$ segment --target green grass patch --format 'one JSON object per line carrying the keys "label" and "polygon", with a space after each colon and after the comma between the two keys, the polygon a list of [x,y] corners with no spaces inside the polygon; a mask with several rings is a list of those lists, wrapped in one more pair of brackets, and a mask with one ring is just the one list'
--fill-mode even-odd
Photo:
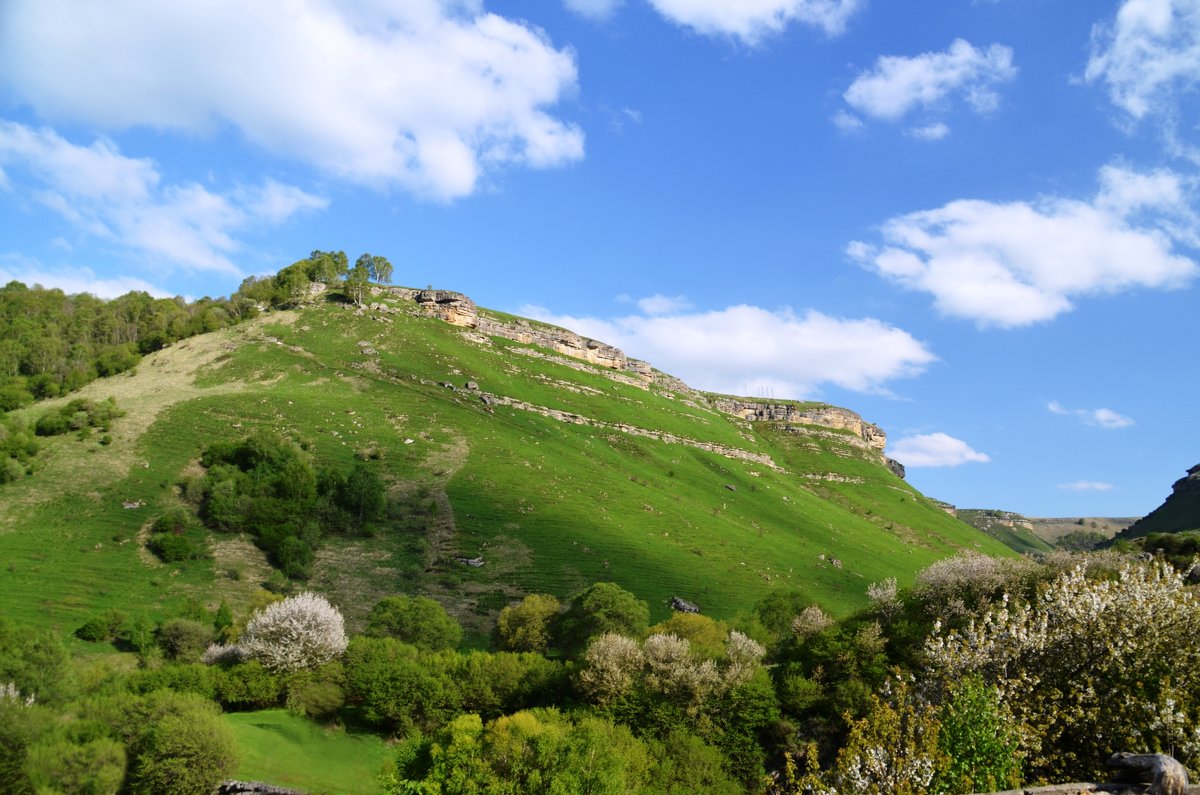
{"label": "green grass patch", "polygon": [[382,791],[377,777],[389,755],[388,745],[376,735],[323,727],[307,719],[278,710],[226,714],[222,717],[236,733],[241,755],[236,778],[298,789],[313,795],[365,795]]}

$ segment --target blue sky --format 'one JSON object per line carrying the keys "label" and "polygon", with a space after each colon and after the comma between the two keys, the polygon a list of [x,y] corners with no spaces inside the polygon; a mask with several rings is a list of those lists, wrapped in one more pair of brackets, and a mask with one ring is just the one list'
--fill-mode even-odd
{"label": "blue sky", "polygon": [[1187,468],[1200,460],[1195,329],[1200,250],[1200,102],[1200,1],[951,0],[898,3],[879,0],[261,0],[257,2],[8,0],[0,8],[0,277],[110,296],[132,289],[191,296],[229,294],[245,275],[272,272],[318,248],[388,255],[397,283],[462,290],[484,306],[546,318],[615,344],[698,387],[759,396],[819,399],[852,408],[888,430],[890,448],[918,489],[964,507],[1001,507],[1036,516],[1145,514]]}

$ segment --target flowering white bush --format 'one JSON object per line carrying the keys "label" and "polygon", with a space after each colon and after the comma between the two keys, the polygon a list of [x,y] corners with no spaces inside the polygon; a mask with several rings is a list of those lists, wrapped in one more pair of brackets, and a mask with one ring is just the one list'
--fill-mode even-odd
{"label": "flowering white bush", "polygon": [[207,665],[219,665],[234,664],[243,660],[244,656],[241,647],[236,644],[211,644],[202,655],[201,662]]}
{"label": "flowering white bush", "polygon": [[914,589],[919,598],[933,614],[947,620],[963,617],[1004,589],[1017,590],[1022,582],[1043,568],[1029,559],[994,558],[977,553],[969,552],[935,562],[917,574]]}
{"label": "flowering white bush", "polygon": [[898,598],[899,588],[895,577],[889,577],[880,582],[870,584],[867,589],[867,595],[876,613],[886,619],[894,616],[903,608]]}
{"label": "flowering white bush", "polygon": [[283,671],[317,667],[339,656],[346,650],[347,642],[342,614],[324,598],[308,591],[268,606],[251,617],[238,645],[241,653],[246,658],[260,661],[268,670]]}
{"label": "flowering white bush", "polygon": [[1092,776],[1113,751],[1129,749],[1164,750],[1193,767],[1200,759],[1200,602],[1169,563],[1156,561],[1145,564],[1125,563],[1115,579],[1090,579],[1081,565],[1056,577],[1029,603],[1013,604],[1007,595],[985,615],[959,631],[944,632],[938,624],[924,646],[931,680],[944,686],[974,673],[996,687],[1003,706],[1018,720],[1031,774],[1053,778],[1078,778]]}
{"label": "flowering white bush", "polygon": [[578,677],[585,693],[600,706],[608,705],[629,690],[636,674],[641,670],[644,659],[641,649],[636,641],[615,633],[604,633],[591,642],[585,656],[585,666]]}
{"label": "flowering white bush", "polygon": [[670,633],[653,634],[640,645],[634,640],[612,633],[606,633],[593,640],[587,651],[579,677],[580,686],[587,697],[602,707],[610,705],[619,698],[640,688],[643,693],[661,696],[676,702],[691,714],[697,713],[709,697],[721,695],[750,680],[761,665],[765,650],[762,645],[740,632],[732,631],[727,641],[723,664],[693,656],[689,640]]}
{"label": "flowering white bush", "polygon": [[808,607],[798,615],[793,618],[791,628],[799,640],[803,640],[814,635],[818,634],[834,624],[833,619],[815,604]]}

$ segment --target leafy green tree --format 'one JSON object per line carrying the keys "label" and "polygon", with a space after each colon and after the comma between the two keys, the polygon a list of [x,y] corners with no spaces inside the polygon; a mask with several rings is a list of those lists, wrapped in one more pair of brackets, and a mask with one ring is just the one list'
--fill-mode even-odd
{"label": "leafy green tree", "polygon": [[197,662],[205,650],[214,639],[214,633],[211,627],[200,622],[188,619],[178,618],[166,622],[158,629],[158,643],[168,659],[183,662]]}
{"label": "leafy green tree", "polygon": [[459,689],[444,665],[435,665],[414,646],[400,642],[390,637],[378,638],[359,636],[351,640],[345,656],[346,686],[350,699],[360,706],[364,717],[401,735],[417,730],[428,731],[442,727],[460,710],[461,696]]}
{"label": "leafy green tree", "polygon": [[462,628],[438,603],[425,597],[393,596],[382,600],[373,607],[367,618],[367,634],[374,637],[390,637],[424,649],[444,649],[456,647],[462,641]]}
{"label": "leafy green tree", "polygon": [[356,262],[354,266],[349,269],[345,278],[344,285],[346,294],[355,304],[362,304],[366,296],[371,273],[371,255],[363,254]]}
{"label": "leafy green tree", "polygon": [[[418,791],[496,793],[523,793],[527,792],[619,794],[644,792],[649,775],[650,761],[644,745],[623,727],[605,719],[587,716],[569,716],[552,709],[538,709],[504,716],[485,726],[478,715],[466,714],[455,719],[430,743],[428,755],[406,753],[408,763],[386,790],[391,793]],[[413,769],[415,760],[426,763],[426,770]]]}
{"label": "leafy green tree", "polygon": [[852,724],[849,738],[845,746],[839,750],[833,778],[840,790],[868,795],[926,795],[944,761],[938,745],[939,727],[933,708],[918,702],[904,678],[894,680],[889,700],[872,695],[870,709],[866,717]]}
{"label": "leafy green tree", "polygon": [[343,278],[348,268],[348,259],[344,251],[327,251],[313,250],[308,259],[307,274],[311,280],[329,285],[337,283]]}
{"label": "leafy green tree", "polygon": [[0,615],[0,687],[9,682],[24,695],[34,697],[38,703],[52,704],[61,701],[69,692],[67,654],[57,636],[50,632],[36,630],[16,623]]}
{"label": "leafy green tree", "polygon": [[574,598],[571,602],[562,620],[563,647],[571,654],[578,654],[585,649],[589,640],[605,633],[613,633],[635,638],[640,637],[645,633],[649,622],[649,609],[646,603],[614,583],[596,583]]}
{"label": "leafy green tree", "polygon": [[544,652],[548,649],[552,636],[552,628],[562,609],[561,603],[554,596],[545,594],[528,594],[518,605],[509,605],[502,609],[498,617],[497,632],[501,648],[515,651]]}
{"label": "leafy green tree", "polygon": [[949,696],[940,709],[939,745],[945,762],[936,779],[934,791],[949,794],[991,791],[1017,787],[1020,783],[1021,757],[1018,751],[1018,734],[1010,717],[1004,713],[997,692],[975,675],[952,685]]}
{"label": "leafy green tree", "polygon": [[38,743],[28,749],[23,770],[37,793],[70,793],[74,795],[116,795],[125,777],[126,759],[125,749],[120,743],[110,738],[100,738],[78,744],[64,739]]}
{"label": "leafy green tree", "polygon": [[232,729],[220,720],[212,707],[192,706],[183,711],[166,715],[149,726],[137,744],[130,791],[136,795],[159,795],[166,792],[182,795],[210,795],[221,781],[230,777],[235,772],[238,756],[237,743]]}

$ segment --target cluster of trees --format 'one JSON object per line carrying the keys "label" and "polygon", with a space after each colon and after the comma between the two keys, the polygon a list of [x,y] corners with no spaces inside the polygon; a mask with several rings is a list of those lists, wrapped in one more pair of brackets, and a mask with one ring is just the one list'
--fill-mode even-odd
{"label": "cluster of trees", "polygon": [[[794,591],[771,594],[752,613],[729,623],[685,613],[648,627],[648,606],[611,582],[593,585],[566,603],[536,593],[502,611],[492,651],[459,651],[463,631],[438,603],[418,596],[388,596],[371,609],[364,634],[348,637],[339,611],[317,595],[273,596],[240,622],[225,605],[212,613],[197,609],[153,627],[119,614],[97,615],[78,634],[137,652],[144,665],[137,671],[112,675],[92,699],[73,692],[61,643],[0,621],[0,738],[0,777],[60,790],[80,768],[102,784],[86,792],[151,791],[162,775],[210,777],[233,757],[213,712],[283,706],[318,720],[363,723],[400,741],[381,778],[386,792],[670,792],[938,795],[1004,789],[1026,782],[1095,779],[1113,750],[1167,751],[1195,770],[1200,757],[1200,601],[1181,573],[1166,560],[1108,553],[1056,554],[1041,562],[964,556],[930,566],[907,591],[889,580],[870,587],[871,608],[837,622]],[[117,708],[149,720],[135,729]]]}
{"label": "cluster of trees", "polygon": [[325,251],[315,250],[308,257],[292,264],[270,277],[250,277],[244,280],[237,294],[267,306],[281,307],[294,306],[303,302],[312,294],[313,285],[320,285],[322,289],[338,290],[355,304],[361,304],[366,297],[369,283],[389,284],[394,269],[386,257],[364,253],[351,266],[344,251]]}
{"label": "cluster of trees", "polygon": [[389,508],[383,483],[371,463],[358,460],[346,475],[334,466],[317,466],[308,450],[273,433],[261,432],[238,441],[214,443],[205,450],[200,460],[206,474],[185,484],[185,493],[198,504],[200,518],[214,530],[248,532],[288,578],[307,578],[322,535],[332,532],[370,534]]}

